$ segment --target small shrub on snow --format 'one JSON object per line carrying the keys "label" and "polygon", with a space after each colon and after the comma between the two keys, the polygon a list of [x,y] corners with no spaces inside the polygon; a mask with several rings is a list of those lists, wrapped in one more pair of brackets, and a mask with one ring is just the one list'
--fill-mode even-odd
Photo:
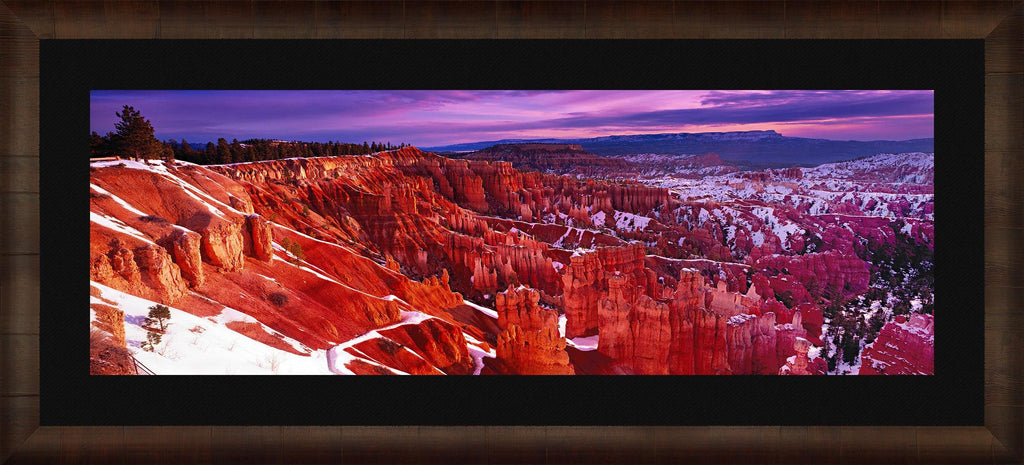
{"label": "small shrub on snow", "polygon": [[160,344],[161,340],[161,335],[158,333],[150,331],[147,331],[147,340],[141,343],[141,348],[145,351],[154,352],[156,345]]}
{"label": "small shrub on snow", "polygon": [[153,324],[158,324],[161,331],[166,330],[166,320],[171,319],[171,314],[168,307],[157,303],[156,305],[149,307],[149,313],[145,320],[146,326],[152,327]]}

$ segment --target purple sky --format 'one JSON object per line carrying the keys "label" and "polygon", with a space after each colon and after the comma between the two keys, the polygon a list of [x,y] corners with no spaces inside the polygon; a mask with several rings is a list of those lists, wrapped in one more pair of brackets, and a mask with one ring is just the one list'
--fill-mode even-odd
{"label": "purple sky", "polygon": [[373,140],[408,143],[425,147],[467,142],[520,138],[576,138],[650,133],[774,130],[786,136],[849,140],[899,140],[933,137],[933,91],[790,91],[646,91],[642,90],[504,91],[173,91],[127,90],[91,92],[91,130],[104,134],[114,130],[115,114],[125,104],[133,106],[152,122],[160,140],[184,138],[195,143],[225,139],[272,138],[290,140],[359,142]]}

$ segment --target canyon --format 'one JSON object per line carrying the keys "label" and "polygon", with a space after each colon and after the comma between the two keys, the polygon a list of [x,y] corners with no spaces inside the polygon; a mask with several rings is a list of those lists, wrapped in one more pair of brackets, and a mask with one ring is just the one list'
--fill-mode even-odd
{"label": "canyon", "polygon": [[[835,351],[833,303],[864,301],[887,320],[873,343],[862,342],[860,374],[932,374],[932,315],[923,309],[909,316],[893,315],[889,299],[864,299],[879,289],[880,263],[896,262],[886,255],[906,250],[924,254],[934,250],[934,172],[930,154],[886,154],[816,167],[743,171],[711,153],[682,158],[664,155],[598,156],[576,145],[510,144],[448,158],[412,147],[360,156],[305,158],[206,166],[177,161],[104,161],[90,163],[90,264],[92,327],[157,374],[277,374],[558,375],[586,374],[687,375],[815,375],[833,371],[824,360]],[[140,348],[151,330],[143,321],[149,306],[170,306],[173,322],[154,351]],[[106,357],[93,373],[123,374],[125,368]]]}

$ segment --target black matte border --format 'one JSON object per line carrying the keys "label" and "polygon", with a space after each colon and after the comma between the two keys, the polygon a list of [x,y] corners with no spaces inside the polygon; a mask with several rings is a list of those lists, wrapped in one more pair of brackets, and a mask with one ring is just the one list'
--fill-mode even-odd
{"label": "black matte border", "polygon": [[[983,40],[802,40],[484,41],[115,40],[42,40],[40,46],[41,337],[40,425],[398,425],[979,425],[983,424],[983,166]],[[701,376],[453,377],[203,376],[112,377],[88,376],[84,323],[75,323],[87,301],[88,242],[86,140],[89,129],[89,89],[322,89],[935,89],[936,122],[936,304],[940,311],[936,328],[936,375],[924,377],[705,377]]]}

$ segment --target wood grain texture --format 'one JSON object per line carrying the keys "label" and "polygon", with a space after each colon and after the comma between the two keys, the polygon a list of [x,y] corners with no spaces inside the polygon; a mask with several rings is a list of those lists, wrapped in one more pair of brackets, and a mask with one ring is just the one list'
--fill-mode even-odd
{"label": "wood grain texture", "polygon": [[0,335],[39,335],[39,255],[0,255],[0,319]]}
{"label": "wood grain texture", "polygon": [[39,133],[38,121],[39,107],[39,85],[37,77],[0,77],[0,156],[37,156],[39,147],[38,137],[33,137]]}
{"label": "wood grain texture", "polygon": [[[124,428],[123,436],[125,441],[124,452],[127,463],[140,463],[159,465],[206,463],[212,463],[212,427],[195,427],[189,428],[162,426],[131,426]],[[188,447],[181,447],[181,444],[188,444]]]}
{"label": "wood grain texture", "polygon": [[281,426],[213,426],[211,439],[212,449],[211,459],[212,463],[246,465],[254,463],[269,464],[284,464]]}
{"label": "wood grain texture", "polygon": [[13,396],[39,396],[39,337],[35,335],[22,335],[0,335],[0,353],[4,356],[0,363],[0,373],[5,374],[0,380],[0,395]]}
{"label": "wood grain texture", "polygon": [[980,2],[968,0],[944,0],[941,6],[940,26],[942,38],[959,39],[978,37],[987,35],[1006,17],[1006,13],[1014,8],[1011,0],[984,2]]}
{"label": "wood grain texture", "polygon": [[782,426],[779,433],[779,463],[838,463],[840,458],[840,429],[816,426]]}
{"label": "wood grain texture", "polygon": [[[917,462],[923,464],[931,464],[944,463],[969,465],[978,462],[978,445],[991,444],[993,440],[992,434],[984,427],[966,427],[957,429],[942,427],[917,427],[915,440],[918,448]],[[991,460],[995,458],[987,457]]]}
{"label": "wood grain texture", "polygon": [[579,0],[571,1],[542,1],[532,2],[510,1],[498,1],[497,6],[497,37],[501,39],[512,38],[577,39],[584,38],[586,33],[586,24],[584,20],[586,12],[586,2]]}
{"label": "wood grain texture", "polygon": [[159,6],[156,0],[104,0],[75,2],[60,1],[54,2],[54,38],[64,39],[99,36],[118,39],[137,38],[154,38],[159,36]]}
{"label": "wood grain texture", "polygon": [[485,431],[487,441],[486,456],[486,464],[524,464],[547,463],[547,428],[514,426],[488,426]]}
{"label": "wood grain texture", "polygon": [[[32,40],[45,39],[51,39],[55,37],[54,14],[54,7],[53,0],[3,0],[0,9],[6,9],[13,14],[5,17],[17,22],[17,27],[23,27],[29,29]],[[6,28],[0,28],[0,33]]]}
{"label": "wood grain texture", "polygon": [[933,0],[922,0],[911,2],[878,1],[879,13],[879,37],[884,38],[941,38],[941,2]]}
{"label": "wood grain texture", "polygon": [[[118,1],[4,0],[0,7],[0,156],[38,157],[38,38],[186,38],[314,37],[318,38],[573,37],[784,38],[986,38],[987,109],[986,116],[986,427],[919,427],[866,428],[829,427],[629,428],[495,427],[460,429],[346,427],[324,428],[259,427],[238,429],[206,427],[43,427],[21,444],[7,463],[195,463],[240,462],[230,454],[241,452],[253,463],[326,463],[372,461],[383,463],[475,463],[648,462],[673,463],[687,462],[782,463],[1020,463],[1024,450],[1024,388],[1021,301],[1022,279],[1021,220],[1024,174],[1021,105],[1024,69],[1023,1],[875,1],[829,2],[827,7],[800,1],[720,1],[634,2],[630,9],[599,1],[521,3],[512,1],[428,2],[315,2],[309,25],[293,24],[310,19],[310,7],[300,3],[293,12],[277,3],[246,1]],[[0,462],[38,421],[38,243],[25,232],[33,226],[10,226],[23,220],[33,224],[31,178],[38,175],[38,165],[24,159],[1,158],[4,177],[15,181],[4,187],[0,220],[1,243],[0,258],[4,266],[0,307],[0,396]]]}
{"label": "wood grain texture", "polygon": [[69,426],[61,428],[61,441],[59,451],[59,460],[61,464],[87,464],[100,463],[112,465],[126,465],[126,445],[123,426]]}
{"label": "wood grain texture", "polygon": [[879,38],[879,10],[878,1],[863,1],[859,2],[828,2],[830,7],[830,26],[832,33],[831,37],[838,37],[856,39],[874,39]]}
{"label": "wood grain texture", "polygon": [[1017,405],[1015,406],[989,406],[985,408],[986,427],[993,436],[996,443],[994,448],[995,463],[1022,463],[1021,457],[1024,456],[1024,407]]}
{"label": "wood grain texture", "polygon": [[423,463],[450,463],[454,464],[487,462],[487,434],[483,426],[456,426],[450,427],[428,426],[402,426],[398,427],[378,426],[344,426],[342,430],[342,461],[349,463],[378,463],[382,464],[418,462]]}
{"label": "wood grain texture", "polygon": [[1019,272],[1024,264],[1024,258],[1021,253],[1021,241],[1023,229],[999,227],[990,227],[985,230],[984,236],[985,244],[985,266],[986,272],[985,281],[987,286],[1006,287],[1021,287],[1024,280]]}
{"label": "wood grain texture", "polygon": [[[0,80],[5,81],[11,78],[38,78],[38,39],[32,30],[14,16],[13,12],[5,4],[0,4]],[[6,89],[6,81],[2,86]],[[9,97],[5,96],[4,101]]]}
{"label": "wood grain texture", "polygon": [[597,0],[585,2],[585,38],[604,39],[667,38],[676,36],[674,2],[618,1]]}
{"label": "wood grain texture", "polygon": [[698,458],[706,463],[745,463],[776,462],[779,450],[780,430],[777,426],[752,427],[748,426],[716,426],[712,427],[651,427],[652,438],[658,461],[668,463],[683,457]]}
{"label": "wood grain texture", "polygon": [[196,0],[187,2],[167,1],[159,1],[159,29],[158,38],[201,38],[230,39],[253,38],[253,3],[248,1],[227,2],[214,0]]}
{"label": "wood grain texture", "polygon": [[1020,134],[1020,130],[1024,125],[1024,74],[1016,73],[1014,74],[1001,74],[989,75],[985,77],[986,94],[985,111],[986,151],[1024,151],[1024,141]]}
{"label": "wood grain texture", "polygon": [[1024,287],[1000,287],[985,285],[985,304],[986,308],[985,321],[986,328],[997,329],[1007,329],[1024,327],[1024,312],[1021,312],[1018,306],[1024,297]]}
{"label": "wood grain texture", "polygon": [[405,5],[401,2],[339,1],[316,2],[316,14],[315,37],[319,39],[346,39],[350,38],[371,39],[399,39],[404,37],[404,30]]}
{"label": "wood grain texture", "polygon": [[440,0],[426,0],[415,2],[405,2],[403,21],[404,27],[403,38],[491,39],[497,38],[497,4],[493,1],[468,0],[464,1]]}
{"label": "wood grain texture", "polygon": [[551,426],[546,428],[545,440],[547,463],[611,464],[618,463],[657,463],[658,453],[653,427],[605,427],[591,426],[579,427]]}
{"label": "wood grain texture", "polygon": [[[428,462],[440,463],[467,464],[487,462],[487,439],[486,426],[461,426],[457,427],[437,426],[418,426],[413,444],[416,460],[424,460]],[[345,459],[350,460],[350,456],[343,453]]]}
{"label": "wood grain texture", "polygon": [[729,1],[710,1],[705,3],[707,10],[707,37],[714,39],[766,39],[785,38],[785,1]]}
{"label": "wood grain texture", "polygon": [[0,463],[2,463],[31,436],[38,426],[39,418],[39,397],[35,396],[0,396],[0,418],[8,419],[3,424],[3,434],[0,434]]}
{"label": "wood grain texture", "polygon": [[918,448],[916,428],[888,426],[883,427],[871,426],[859,426],[855,427],[841,427],[839,435],[840,463],[845,464],[872,463],[907,464],[919,463],[917,459]]}
{"label": "wood grain texture", "polygon": [[38,157],[32,156],[7,156],[5,157],[0,157],[0,192],[27,193],[39,193],[39,174]]}
{"label": "wood grain texture", "polygon": [[787,1],[784,8],[785,24],[785,38],[813,39],[828,38],[832,33],[832,26],[831,15],[832,5],[828,2],[823,2],[811,0],[801,0],[797,1]]}
{"label": "wood grain texture", "polygon": [[1024,13],[1021,6],[1014,7],[1013,13],[998,24],[987,37],[985,44],[986,56],[986,74],[1019,74],[1024,73],[1024,61],[1019,58],[1024,55],[1024,34],[1020,33],[1024,30]]}
{"label": "wood grain texture", "polygon": [[1024,370],[1021,366],[1024,356],[1024,333],[1016,330],[1019,326],[1010,330],[999,331],[999,327],[987,326],[985,346],[985,406],[1021,406],[1024,402],[1021,394],[1024,390]]}
{"label": "wood grain texture", "polygon": [[675,18],[675,26],[676,38],[683,39],[705,39],[710,37],[710,10],[709,3],[714,3],[709,1],[677,1],[674,6]]}
{"label": "wood grain texture", "polygon": [[1024,227],[1024,183],[1020,182],[1019,173],[1024,172],[1024,150],[1016,151],[993,151],[986,151],[985,174],[986,183],[985,190],[985,211],[986,225],[990,227],[1013,228],[1019,228]]}
{"label": "wood grain texture", "polygon": [[307,39],[316,37],[317,21],[317,4],[312,1],[306,0],[302,1],[265,1],[253,2],[253,37],[259,39],[280,39],[284,38]]}
{"label": "wood grain texture", "polygon": [[343,453],[342,440],[342,427],[333,426],[329,427],[287,426],[281,429],[282,439],[284,446],[285,457],[288,463],[337,463],[341,461]]}
{"label": "wood grain texture", "polygon": [[39,193],[28,193],[10,192],[8,193],[0,193],[0,204],[4,205],[6,215],[0,219],[0,254],[37,254],[39,250]]}
{"label": "wood grain texture", "polygon": [[[35,430],[32,435],[21,444],[6,460],[0,459],[4,465],[51,465],[58,462],[58,452],[61,446],[62,434],[62,428],[56,427],[43,427]],[[7,430],[0,430],[7,434]]]}

